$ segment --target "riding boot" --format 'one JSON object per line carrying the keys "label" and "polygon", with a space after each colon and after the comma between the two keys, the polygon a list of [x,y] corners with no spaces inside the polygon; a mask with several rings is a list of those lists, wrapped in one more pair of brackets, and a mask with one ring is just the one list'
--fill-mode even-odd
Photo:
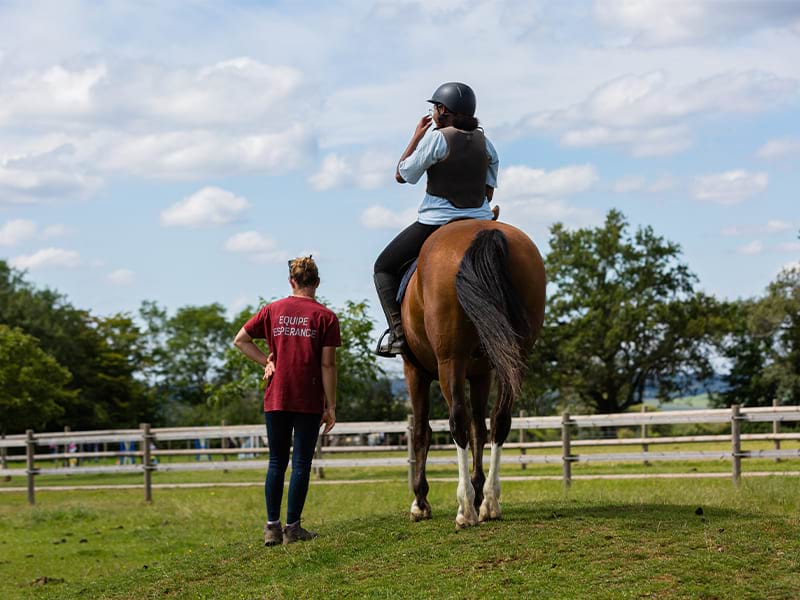
{"label": "riding boot", "polygon": [[[406,348],[405,337],[403,332],[400,305],[396,299],[399,283],[396,277],[390,273],[376,272],[373,277],[380,302],[390,328],[379,339],[375,352],[378,356],[392,357],[403,353]],[[385,344],[383,341],[388,335],[388,339]]]}

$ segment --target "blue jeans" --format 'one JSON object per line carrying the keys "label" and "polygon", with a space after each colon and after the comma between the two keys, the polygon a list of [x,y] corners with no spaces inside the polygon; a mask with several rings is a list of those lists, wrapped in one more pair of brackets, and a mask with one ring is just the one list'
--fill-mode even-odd
{"label": "blue jeans", "polygon": [[[268,521],[276,521],[280,519],[281,505],[285,475],[292,446],[292,469],[288,497],[287,516],[286,523],[290,524],[300,520],[308,489],[312,462],[317,440],[322,415],[283,411],[271,411],[264,414],[265,418],[270,456],[268,469],[265,482],[265,495]],[[292,445],[292,435],[294,431],[294,442]]]}

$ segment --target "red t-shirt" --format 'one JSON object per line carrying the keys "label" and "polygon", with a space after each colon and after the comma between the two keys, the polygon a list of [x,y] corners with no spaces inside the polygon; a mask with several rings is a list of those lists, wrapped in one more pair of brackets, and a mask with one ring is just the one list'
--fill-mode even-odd
{"label": "red t-shirt", "polygon": [[275,372],[266,390],[264,400],[264,411],[292,411],[306,413],[323,413],[325,405],[321,363],[323,347],[337,347],[341,345],[340,332],[338,319],[333,312],[313,299],[299,296],[290,296],[265,306],[244,325],[245,330],[252,339],[265,339],[274,356]]}

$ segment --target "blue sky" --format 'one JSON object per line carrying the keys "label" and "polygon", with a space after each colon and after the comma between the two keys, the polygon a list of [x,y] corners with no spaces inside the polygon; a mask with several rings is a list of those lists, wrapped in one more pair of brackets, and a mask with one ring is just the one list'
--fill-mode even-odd
{"label": "blue sky", "polygon": [[220,301],[231,310],[288,292],[286,259],[310,251],[319,261],[323,282],[319,293],[335,304],[368,298],[378,318],[371,263],[386,243],[413,218],[424,186],[399,186],[393,180],[394,167],[435,87],[446,80],[462,80],[473,86],[478,96],[478,115],[502,162],[496,198],[505,220],[526,230],[546,253],[549,227],[557,220],[571,227],[598,225],[611,207],[623,210],[633,226],[648,225],[680,246],[703,291],[727,298],[757,296],[782,268],[800,257],[800,169],[800,2],[752,1],[507,2],[499,0],[268,2],[0,1],[0,255],[29,273],[30,280],[65,292],[73,303],[99,314],[136,310],[143,299],[155,300],[169,308]]}

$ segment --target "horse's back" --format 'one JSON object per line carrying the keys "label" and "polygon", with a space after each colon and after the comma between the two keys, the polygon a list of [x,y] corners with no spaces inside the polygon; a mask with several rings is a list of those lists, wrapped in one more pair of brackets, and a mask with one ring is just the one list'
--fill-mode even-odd
{"label": "horse's back", "polygon": [[543,321],[545,288],[545,273],[542,258],[535,244],[523,231],[506,223],[486,220],[463,220],[447,224],[430,236],[421,249],[413,290],[404,309],[404,319],[412,330],[409,341],[417,353],[428,355],[429,351],[423,347],[425,342],[433,346],[433,354],[440,354],[444,349],[434,346],[445,344],[455,349],[475,338],[473,325],[460,305],[457,297],[456,280],[462,259],[480,231],[497,230],[505,236],[508,248],[507,263],[508,273],[514,288],[527,311],[533,334],[537,334]]}

